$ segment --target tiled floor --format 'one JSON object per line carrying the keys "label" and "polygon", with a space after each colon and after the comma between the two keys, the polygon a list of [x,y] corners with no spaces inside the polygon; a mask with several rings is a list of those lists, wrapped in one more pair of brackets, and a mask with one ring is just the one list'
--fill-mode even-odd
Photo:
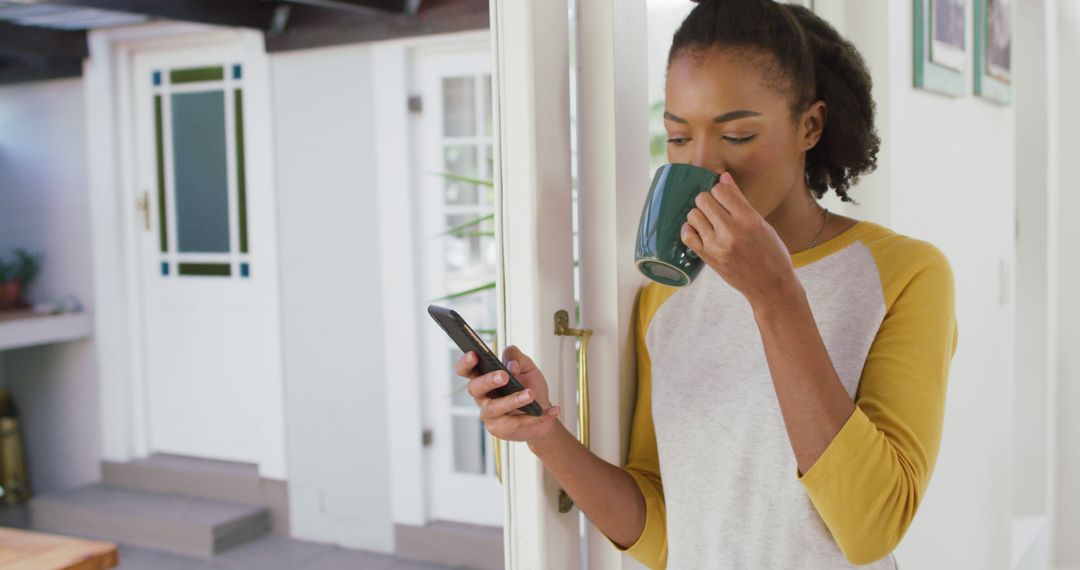
{"label": "tiled floor", "polygon": [[[211,559],[192,558],[133,546],[120,545],[120,569],[125,570],[375,570],[441,570],[455,568],[459,570],[469,570],[464,567],[453,567],[430,563],[412,561],[375,553],[304,542],[281,537],[267,535],[257,540],[229,550]],[[1,508],[0,513],[0,526],[27,528],[28,518],[24,508]]]}
{"label": "tiled floor", "polygon": [[197,559],[134,547],[120,546],[120,570],[290,570],[294,569],[315,570],[344,570],[348,569],[379,570],[431,570],[452,568],[448,566],[398,559],[386,555],[315,544],[280,537],[268,536],[255,541],[227,551],[211,559]]}

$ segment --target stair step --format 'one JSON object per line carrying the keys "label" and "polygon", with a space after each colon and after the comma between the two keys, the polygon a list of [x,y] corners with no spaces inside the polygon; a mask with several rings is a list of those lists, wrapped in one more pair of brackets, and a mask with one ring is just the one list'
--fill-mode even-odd
{"label": "stair step", "polygon": [[288,495],[286,482],[262,478],[255,465],[251,464],[164,454],[154,454],[147,458],[134,459],[127,462],[102,461],[103,484],[110,487],[178,495],[264,507],[269,509],[273,533],[285,536],[289,535]]}
{"label": "stair step", "polygon": [[256,505],[264,503],[260,488],[260,478],[256,465],[159,454],[146,458],[123,462],[102,461],[103,484],[112,487],[171,494]]}
{"label": "stair step", "polygon": [[67,491],[35,497],[29,503],[32,526],[38,530],[112,541],[124,544],[167,551],[189,556],[208,557],[265,534],[271,528],[266,508],[184,496],[115,488],[102,485],[92,485]]}

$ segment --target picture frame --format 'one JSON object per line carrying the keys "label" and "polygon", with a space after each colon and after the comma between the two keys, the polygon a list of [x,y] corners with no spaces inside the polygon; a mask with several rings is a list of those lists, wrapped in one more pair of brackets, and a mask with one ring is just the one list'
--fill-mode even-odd
{"label": "picture frame", "polygon": [[1011,103],[1012,54],[1013,16],[1014,0],[975,0],[974,33],[975,31],[973,85],[975,95],[998,104],[1006,105]]}
{"label": "picture frame", "polygon": [[966,94],[967,35],[968,31],[967,8],[968,0],[913,0],[913,84],[917,88],[959,98]]}

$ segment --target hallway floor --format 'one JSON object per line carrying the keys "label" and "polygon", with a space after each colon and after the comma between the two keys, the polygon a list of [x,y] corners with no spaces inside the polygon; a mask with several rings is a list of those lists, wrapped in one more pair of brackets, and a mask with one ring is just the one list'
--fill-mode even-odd
{"label": "hallway floor", "polygon": [[[455,567],[398,558],[382,554],[300,541],[278,536],[268,535],[254,541],[229,550],[210,559],[187,557],[165,552],[124,545],[120,545],[120,570],[291,570],[295,569],[320,570],[470,570],[465,567]],[[28,529],[29,518],[25,508],[21,507],[0,508],[0,526]]]}

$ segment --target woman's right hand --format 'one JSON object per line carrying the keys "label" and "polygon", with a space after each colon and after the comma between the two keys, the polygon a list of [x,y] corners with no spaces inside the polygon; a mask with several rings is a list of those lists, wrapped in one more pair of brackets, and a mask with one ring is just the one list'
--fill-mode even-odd
{"label": "woman's right hand", "polygon": [[[508,377],[502,370],[482,375],[475,368],[478,363],[478,356],[472,351],[464,354],[456,363],[455,370],[458,375],[469,380],[468,391],[480,408],[480,418],[490,433],[502,440],[527,442],[542,440],[550,436],[556,427],[559,407],[550,405],[547,383],[542,373],[532,360],[515,346],[510,344],[503,352],[503,361],[517,380],[524,386],[525,390],[502,397],[489,393],[495,388],[506,384]],[[544,411],[543,415],[537,417],[526,414],[518,409],[534,399]],[[520,399],[524,393],[525,400]]]}

